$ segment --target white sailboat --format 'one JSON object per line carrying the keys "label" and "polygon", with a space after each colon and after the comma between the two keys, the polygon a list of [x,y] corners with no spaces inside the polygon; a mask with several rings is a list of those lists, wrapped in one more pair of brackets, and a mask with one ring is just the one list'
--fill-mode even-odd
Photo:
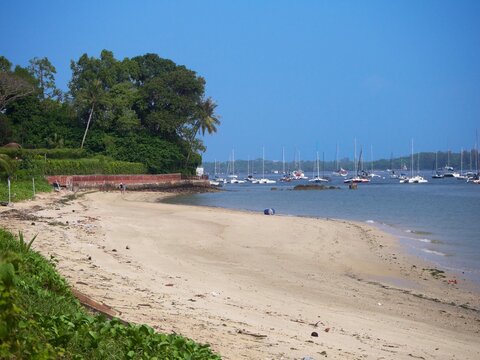
{"label": "white sailboat", "polygon": [[[318,152],[317,150],[316,157],[316,161],[317,175],[313,177],[314,178],[307,180],[310,182],[321,183],[328,182],[329,180],[323,177],[320,177],[319,168],[319,161]],[[324,163],[324,158],[323,160],[323,165]]]}
{"label": "white sailboat", "polygon": [[461,158],[460,163],[460,174],[456,177],[458,181],[459,180],[467,180],[468,178],[468,176],[467,175],[463,173],[463,155],[464,151],[462,147],[460,158]]}
{"label": "white sailboat", "polygon": [[450,149],[448,152],[447,164],[444,168],[445,171],[444,176],[445,177],[452,177],[456,178],[457,177],[461,175],[457,172],[453,170],[455,169],[451,166],[450,165]]}
{"label": "white sailboat", "polygon": [[253,180],[252,183],[257,184],[273,184],[277,182],[274,180],[269,179],[265,178],[265,167],[264,169],[265,153],[264,148],[262,148],[262,178],[257,180]]}
{"label": "white sailboat", "polygon": [[235,163],[234,150],[232,150],[231,163],[231,174],[228,175],[229,181],[228,179],[228,183],[233,184],[240,184],[245,183],[245,180],[242,180],[238,179],[238,175],[235,174]]}
{"label": "white sailboat", "polygon": [[338,157],[338,144],[337,142],[336,149],[336,161],[335,168],[336,170],[332,172],[333,177],[334,176],[338,176],[345,177],[348,175],[348,171],[342,168],[340,165]]}
{"label": "white sailboat", "polygon": [[428,183],[428,180],[424,179],[419,173],[419,157],[417,167],[418,167],[417,171],[417,175],[414,176],[413,170],[414,166],[413,144],[413,138],[411,141],[411,176],[410,178],[406,177],[406,178],[400,180],[400,183],[416,184],[423,183]]}

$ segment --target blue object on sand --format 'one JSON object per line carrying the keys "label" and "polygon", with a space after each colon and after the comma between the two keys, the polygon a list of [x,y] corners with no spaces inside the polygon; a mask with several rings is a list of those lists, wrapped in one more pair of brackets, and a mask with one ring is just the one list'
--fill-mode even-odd
{"label": "blue object on sand", "polygon": [[273,215],[275,214],[275,210],[272,208],[268,208],[264,210],[264,214],[267,215]]}

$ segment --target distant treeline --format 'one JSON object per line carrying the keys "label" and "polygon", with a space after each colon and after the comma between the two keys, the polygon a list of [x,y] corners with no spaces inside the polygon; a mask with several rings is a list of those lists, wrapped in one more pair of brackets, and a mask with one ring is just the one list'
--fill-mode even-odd
{"label": "distant treeline", "polygon": [[[463,151],[463,156],[459,153],[445,152],[426,152],[416,153],[413,155],[414,165],[414,169],[427,170],[434,170],[435,167],[442,168],[448,165],[453,167],[458,170],[462,168],[466,171],[470,169],[474,171],[478,168],[479,158],[477,150]],[[363,161],[360,167],[367,171],[376,170],[398,170],[405,167],[411,169],[411,156],[404,156],[390,159],[382,159],[371,161]],[[300,168],[305,172],[317,172],[316,161],[287,162],[283,165],[282,161],[277,161],[265,160],[264,165],[265,169],[265,173],[282,172],[284,167],[287,173]],[[235,160],[234,167],[236,173],[262,173],[262,158],[252,160]],[[344,158],[337,161],[319,161],[319,171],[331,172],[337,170],[341,167],[347,170],[352,170],[355,168],[354,161],[348,158]],[[203,166],[206,173],[214,174],[216,166],[216,173],[231,173],[232,165],[230,161],[217,162],[215,167],[215,162],[204,162]],[[463,165],[461,163],[463,157]]]}
{"label": "distant treeline", "polygon": [[198,135],[216,132],[219,121],[215,112],[216,104],[212,99],[205,97],[205,79],[186,67],[160,57],[156,54],[147,54],[121,60],[115,58],[111,51],[103,50],[98,58],[84,54],[77,60],[71,60],[72,75],[66,92],[60,90],[55,83],[56,69],[46,57],[31,59],[27,67],[15,66],[6,58],[0,55],[0,146],[11,143],[19,144],[22,148],[35,149],[63,149],[74,158],[103,155],[119,161],[142,163],[149,173],[181,172],[192,175],[201,161],[201,155],[206,149]]}

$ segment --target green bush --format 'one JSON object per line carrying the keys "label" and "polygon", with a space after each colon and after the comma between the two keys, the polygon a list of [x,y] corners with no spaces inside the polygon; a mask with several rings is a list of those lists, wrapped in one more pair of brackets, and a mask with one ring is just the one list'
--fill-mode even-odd
{"label": "green bush", "polygon": [[136,163],[112,160],[105,157],[99,157],[95,158],[90,158],[74,160],[53,160],[47,159],[47,161],[41,160],[34,160],[33,164],[39,173],[46,175],[80,175],[103,174],[109,175],[122,174],[143,174],[147,172],[145,165],[141,163]]}
{"label": "green bush", "polygon": [[24,159],[26,157],[39,157],[49,159],[78,159],[83,158],[87,156],[87,152],[83,149],[75,148],[69,148],[47,149],[18,149],[0,148],[0,154],[4,154],[8,155],[12,158]]}
{"label": "green bush", "polygon": [[20,233],[18,238],[0,228],[0,359],[21,359],[25,358],[38,359],[64,358],[69,359],[184,359],[220,359],[219,355],[212,353],[208,345],[201,345],[179,335],[169,335],[156,333],[151,327],[144,325],[125,325],[118,320],[108,320],[102,316],[92,316],[86,313],[71,292],[66,282],[55,270],[53,261],[48,261],[39,254],[29,249],[29,245]]}

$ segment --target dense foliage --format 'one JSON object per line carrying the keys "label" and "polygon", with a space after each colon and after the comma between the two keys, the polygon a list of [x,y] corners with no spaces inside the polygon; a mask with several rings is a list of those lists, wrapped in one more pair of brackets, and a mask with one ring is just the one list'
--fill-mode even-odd
{"label": "dense foliage", "polygon": [[84,149],[86,154],[107,155],[117,160],[143,163],[150,173],[182,172],[190,175],[201,162],[201,153],[206,149],[197,135],[216,132],[219,121],[215,113],[216,103],[210,98],[205,98],[205,80],[193,71],[155,54],[147,54],[121,60],[116,59],[111,51],[103,50],[98,58],[84,54],[76,61],[71,61],[72,77],[68,85],[69,91],[65,94],[56,88],[54,77],[56,70],[47,58],[33,58],[27,68],[17,66],[13,69],[9,60],[0,55],[0,145],[15,142],[26,148],[59,149]]}
{"label": "dense foliage", "polygon": [[178,335],[170,335],[155,333],[153,329],[145,325],[125,325],[117,320],[108,320],[101,316],[92,316],[86,313],[72,294],[66,282],[54,269],[55,259],[48,261],[39,254],[30,249],[33,239],[26,241],[21,233],[16,237],[0,228],[0,359],[50,359],[54,358],[79,359],[221,359],[218,355],[212,353],[208,345],[201,345]]}

